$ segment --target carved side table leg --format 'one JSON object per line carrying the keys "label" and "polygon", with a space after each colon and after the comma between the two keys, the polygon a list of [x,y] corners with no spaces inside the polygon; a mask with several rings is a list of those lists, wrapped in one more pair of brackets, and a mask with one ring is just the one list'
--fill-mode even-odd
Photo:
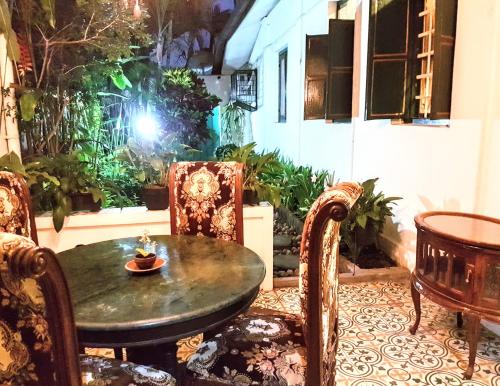
{"label": "carved side table leg", "polygon": [[469,361],[467,370],[464,373],[464,379],[471,379],[474,369],[475,361],[480,330],[480,322],[481,318],[477,316],[473,315],[468,315],[467,336],[468,341],[469,345]]}
{"label": "carved side table leg", "polygon": [[456,314],[457,322],[457,326],[458,328],[462,328],[463,326],[463,317],[462,312],[457,312]]}
{"label": "carved side table leg", "polygon": [[413,283],[411,285],[411,294],[414,305],[416,315],[416,319],[414,324],[409,330],[412,335],[414,335],[418,329],[421,317],[421,307],[420,296],[421,296],[417,289],[415,287]]}

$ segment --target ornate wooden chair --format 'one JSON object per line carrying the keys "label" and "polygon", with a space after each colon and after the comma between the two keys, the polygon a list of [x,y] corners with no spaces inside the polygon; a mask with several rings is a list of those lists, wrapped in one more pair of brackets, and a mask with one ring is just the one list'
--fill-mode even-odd
{"label": "ornate wooden chair", "polygon": [[185,235],[202,235],[237,242],[243,245],[243,216],[242,193],[242,175],[243,165],[235,162],[180,162],[172,165],[169,173],[169,191],[171,226],[172,235],[180,234]]}
{"label": "ornate wooden chair", "polygon": [[25,181],[23,177],[17,174],[5,171],[0,171],[0,232],[7,232],[31,238],[34,242],[38,244],[35,220],[31,205],[31,199],[29,191]]}
{"label": "ornate wooden chair", "polygon": [[175,380],[167,373],[126,362],[92,356],[79,356],[77,340],[72,308],[67,285],[60,266],[54,253],[49,249],[37,247],[31,239],[8,233],[0,233],[0,379],[2,385],[45,386],[97,386],[101,385],[130,386],[168,386],[175,385]]}
{"label": "ornate wooden chair", "polygon": [[188,362],[189,383],[195,385],[253,385],[286,386],[290,385],[331,386],[335,384],[335,360],[338,341],[338,303],[337,298],[339,257],[338,250],[340,222],[347,216],[349,210],[362,192],[362,188],[356,183],[342,183],[326,191],[318,198],[309,211],[304,228],[301,247],[300,266],[300,283],[301,315],[297,316],[255,310],[240,316],[217,332],[212,339],[204,341]]}

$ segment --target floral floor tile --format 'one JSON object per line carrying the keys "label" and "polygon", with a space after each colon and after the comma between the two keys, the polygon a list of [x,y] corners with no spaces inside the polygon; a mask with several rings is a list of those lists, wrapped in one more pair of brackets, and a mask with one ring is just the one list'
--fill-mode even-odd
{"label": "floral floor tile", "polygon": [[[467,366],[468,346],[465,336],[466,329],[456,327],[456,315],[422,297],[422,319],[417,333],[413,336],[408,331],[414,320],[415,314],[408,284],[395,282],[373,282],[344,285],[340,285],[339,298],[340,302],[339,323],[339,349],[337,355],[337,369],[336,386],[500,386],[500,337],[483,328],[478,348],[476,362],[476,370],[471,381],[462,381],[462,373]],[[300,312],[298,288],[279,288],[273,291],[260,293],[253,305],[296,314]],[[199,335],[179,341],[178,360],[185,361],[193,354],[203,337]],[[113,355],[113,350],[91,350],[91,353]]]}

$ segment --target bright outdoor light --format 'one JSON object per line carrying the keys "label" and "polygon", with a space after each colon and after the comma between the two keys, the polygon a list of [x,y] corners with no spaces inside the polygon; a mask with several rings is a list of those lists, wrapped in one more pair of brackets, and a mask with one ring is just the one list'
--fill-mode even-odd
{"label": "bright outdoor light", "polygon": [[137,118],[136,123],[136,132],[140,133],[145,139],[148,139],[156,137],[158,128],[158,122],[152,116],[148,115],[142,115]]}

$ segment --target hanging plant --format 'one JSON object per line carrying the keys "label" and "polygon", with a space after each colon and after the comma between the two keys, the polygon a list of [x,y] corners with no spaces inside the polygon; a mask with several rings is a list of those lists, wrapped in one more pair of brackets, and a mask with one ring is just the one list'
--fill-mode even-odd
{"label": "hanging plant", "polygon": [[244,137],[245,115],[245,110],[240,107],[233,100],[226,105],[222,109],[222,144],[234,144],[238,146],[243,145]]}

